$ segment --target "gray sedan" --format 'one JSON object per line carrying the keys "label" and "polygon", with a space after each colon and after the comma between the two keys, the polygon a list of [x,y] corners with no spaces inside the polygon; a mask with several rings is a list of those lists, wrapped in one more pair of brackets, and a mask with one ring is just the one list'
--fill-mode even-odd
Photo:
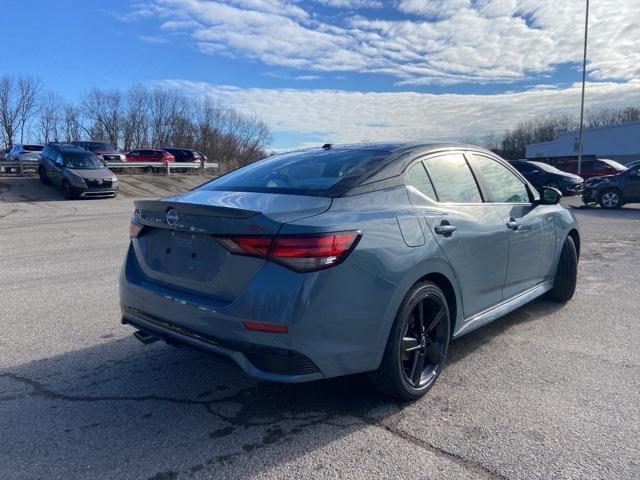
{"label": "gray sedan", "polygon": [[558,204],[561,194],[553,188],[534,189],[513,167],[489,151],[463,144],[371,144],[344,147],[332,146],[274,156],[226,174],[191,191],[157,201],[137,201],[131,225],[131,241],[119,284],[123,322],[136,328],[136,336],[145,343],[158,340],[231,359],[251,376],[272,381],[298,382],[366,372],[381,391],[403,399],[416,399],[430,389],[445,365],[450,341],[502,316],[544,294],[554,301],[567,302],[574,294],[580,245],[579,229],[572,214]]}

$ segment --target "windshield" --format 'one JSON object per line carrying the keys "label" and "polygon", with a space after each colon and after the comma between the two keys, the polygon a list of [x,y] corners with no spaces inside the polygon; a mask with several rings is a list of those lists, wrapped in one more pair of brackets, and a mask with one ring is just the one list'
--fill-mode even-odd
{"label": "windshield", "polygon": [[72,169],[97,169],[104,168],[104,166],[97,156],[88,153],[86,154],[68,154],[64,155],[65,167]]}
{"label": "windshield", "polygon": [[339,150],[316,150],[297,152],[270,157],[233,171],[204,185],[203,189],[211,190],[286,193],[303,195],[332,196],[349,188],[366,175],[370,175],[374,173],[381,160],[388,156],[388,152],[369,150],[341,149]]}
{"label": "windshield", "polygon": [[548,164],[540,162],[536,162],[532,161],[528,163],[530,163],[535,166],[549,173],[552,173],[566,175],[566,172],[564,172]]}

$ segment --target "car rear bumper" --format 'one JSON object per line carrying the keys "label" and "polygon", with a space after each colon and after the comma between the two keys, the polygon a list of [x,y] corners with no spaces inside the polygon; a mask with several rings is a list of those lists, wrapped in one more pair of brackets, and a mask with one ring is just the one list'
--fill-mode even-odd
{"label": "car rear bumper", "polygon": [[292,383],[310,381],[324,378],[317,366],[309,359],[300,353],[293,350],[213,337],[198,333],[170,322],[162,320],[130,307],[122,306],[123,313],[122,322],[157,337],[174,346],[183,347],[232,361],[247,374],[253,377],[265,380]]}
{"label": "car rear bumper", "polygon": [[[144,275],[132,246],[128,252],[120,279],[120,303],[124,322],[173,344],[183,346],[232,360],[249,375],[261,379],[284,382],[301,382],[374,370],[380,362],[393,316],[389,314],[391,296],[394,292],[393,287],[361,268],[347,262],[330,269],[306,274],[297,273],[269,261],[232,300],[225,301],[156,282]],[[286,334],[252,330],[245,327],[245,321],[287,326]],[[344,285],[358,285],[357,289],[347,289]],[[367,295],[357,294],[367,290]]]}

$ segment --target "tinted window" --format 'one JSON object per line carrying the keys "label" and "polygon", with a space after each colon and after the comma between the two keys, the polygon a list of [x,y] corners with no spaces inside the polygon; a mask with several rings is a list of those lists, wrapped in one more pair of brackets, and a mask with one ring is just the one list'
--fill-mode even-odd
{"label": "tinted window", "polygon": [[270,192],[329,196],[337,194],[349,188],[366,175],[372,175],[382,159],[387,157],[388,153],[372,150],[332,149],[330,150],[313,150],[273,156],[238,169],[208,183],[202,188],[212,190]]}
{"label": "tinted window", "polygon": [[433,187],[422,162],[419,162],[407,170],[407,183],[426,195],[433,199],[437,199]]}
{"label": "tinted window", "polygon": [[483,176],[490,194],[493,202],[502,203],[529,203],[529,196],[527,188],[523,182],[504,166],[495,160],[484,156],[474,154],[473,157],[476,164]]}
{"label": "tinted window", "polygon": [[467,203],[479,203],[483,201],[472,173],[467,164],[466,160],[462,154],[449,154],[430,158],[425,161],[426,167],[433,184],[438,200],[442,202]]}
{"label": "tinted window", "polygon": [[33,152],[39,152],[43,150],[43,146],[41,145],[23,145],[23,150]]}
{"label": "tinted window", "polygon": [[532,173],[535,169],[533,165],[523,162],[513,162],[512,165],[515,168],[520,172],[523,173]]}

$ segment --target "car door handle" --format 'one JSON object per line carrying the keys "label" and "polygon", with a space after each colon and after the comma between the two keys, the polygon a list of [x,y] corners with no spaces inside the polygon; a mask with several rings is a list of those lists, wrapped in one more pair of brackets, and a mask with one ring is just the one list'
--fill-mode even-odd
{"label": "car door handle", "polygon": [[509,229],[516,231],[520,228],[520,224],[515,219],[511,218],[506,224]]}
{"label": "car door handle", "polygon": [[446,237],[452,236],[450,235],[457,230],[457,226],[451,225],[446,221],[442,221],[440,225],[436,225],[434,229],[436,234],[442,235]]}

